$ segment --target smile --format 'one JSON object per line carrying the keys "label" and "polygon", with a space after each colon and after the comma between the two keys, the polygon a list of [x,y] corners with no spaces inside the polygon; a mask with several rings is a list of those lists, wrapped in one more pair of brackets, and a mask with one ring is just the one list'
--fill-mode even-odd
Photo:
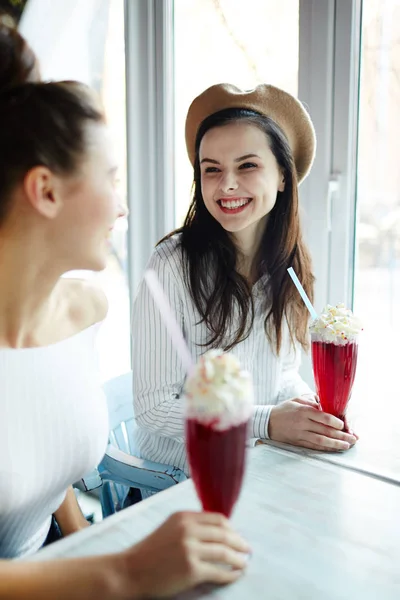
{"label": "smile", "polygon": [[252,202],[252,198],[223,198],[216,201],[222,211],[225,213],[234,214],[241,212]]}

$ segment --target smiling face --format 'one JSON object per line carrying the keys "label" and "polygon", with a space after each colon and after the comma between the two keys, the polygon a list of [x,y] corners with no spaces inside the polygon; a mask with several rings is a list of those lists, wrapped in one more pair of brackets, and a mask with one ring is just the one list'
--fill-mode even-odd
{"label": "smiling face", "polygon": [[116,219],[126,213],[119,203],[119,199],[116,189],[116,165],[112,150],[112,144],[106,127],[101,125],[91,126],[88,136],[89,143],[87,153],[82,165],[80,173],[76,178],[62,180],[60,191],[63,202],[63,209],[60,213],[58,235],[60,250],[60,255],[65,254],[74,269],[85,269],[100,270],[104,268],[110,251],[112,230]]}
{"label": "smiling face", "polygon": [[243,235],[255,237],[260,229],[264,230],[268,215],[275,205],[278,192],[283,192],[285,185],[283,174],[269,145],[267,135],[256,126],[248,123],[235,122],[219,127],[215,127],[207,131],[200,142],[199,157],[201,176],[201,191],[206,208],[225,230],[239,237]]}

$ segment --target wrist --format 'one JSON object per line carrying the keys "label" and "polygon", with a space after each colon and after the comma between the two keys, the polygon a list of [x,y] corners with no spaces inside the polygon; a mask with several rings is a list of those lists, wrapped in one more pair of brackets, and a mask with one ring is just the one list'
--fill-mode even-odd
{"label": "wrist", "polygon": [[274,422],[275,412],[277,408],[277,406],[273,406],[270,411],[268,420],[267,425],[267,432],[266,430],[267,439],[269,439],[273,441],[274,437]]}
{"label": "wrist", "polygon": [[140,577],[140,557],[134,547],[112,556],[114,561],[113,568],[116,588],[115,593],[115,598],[122,600],[143,600],[148,597],[143,588]]}

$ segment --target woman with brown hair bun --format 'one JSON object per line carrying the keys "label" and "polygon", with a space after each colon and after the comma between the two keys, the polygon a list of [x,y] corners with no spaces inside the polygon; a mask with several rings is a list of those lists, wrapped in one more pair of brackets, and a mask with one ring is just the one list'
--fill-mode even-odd
{"label": "woman with brown hair bun", "polygon": [[34,53],[22,36],[18,33],[16,29],[10,27],[3,23],[0,18],[0,37],[1,41],[0,48],[0,89],[3,90],[11,86],[23,83],[40,81],[40,72],[38,62]]}
{"label": "woman with brown hair bun", "polygon": [[115,221],[122,213],[115,189],[116,168],[103,115],[94,94],[85,86],[75,82],[35,83],[38,73],[33,53],[19,35],[2,27],[0,31],[0,566],[0,600],[57,598],[62,599],[136,599],[172,595],[203,582],[227,583],[236,580],[244,570],[247,546],[220,514],[182,513],[173,516],[150,536],[136,546],[118,554],[49,563],[3,560],[9,558],[28,557],[46,543],[54,514],[74,529],[83,517],[65,510],[69,486],[98,464],[105,451],[108,435],[107,407],[99,379],[94,344],[99,325],[106,315],[107,303],[101,291],[90,284],[60,277],[67,271],[79,269],[100,270],[105,267],[109,249],[109,237]]}
{"label": "woman with brown hair bun", "polygon": [[[326,451],[347,449],[356,442],[356,436],[343,431],[343,421],[321,411],[313,393],[299,375],[300,349],[308,344],[308,312],[287,273],[288,267],[293,267],[311,298],[313,293],[313,277],[310,257],[302,236],[299,213],[298,186],[311,169],[315,151],[315,134],[311,120],[301,103],[290,94],[271,85],[263,84],[250,91],[243,91],[231,84],[218,84],[207,89],[192,102],[186,118],[186,142],[189,158],[193,166],[193,198],[182,228],[170,235],[156,247],[148,266],[156,271],[180,322],[193,356],[198,357],[208,349],[218,347],[235,353],[244,368],[252,373],[255,386],[255,404],[250,435],[255,438],[268,439]],[[139,426],[137,440],[142,457],[187,469],[184,439],[184,404],[181,396],[185,377],[183,366],[170,342],[146,285],[141,284],[133,310],[133,363],[135,414]]]}

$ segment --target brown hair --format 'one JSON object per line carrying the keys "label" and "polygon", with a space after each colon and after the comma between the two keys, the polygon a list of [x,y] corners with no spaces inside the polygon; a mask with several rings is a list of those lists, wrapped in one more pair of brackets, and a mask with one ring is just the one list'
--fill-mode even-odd
{"label": "brown hair", "polygon": [[60,174],[73,174],[86,150],[86,123],[104,123],[104,118],[98,100],[92,91],[84,85],[76,82],[39,83],[40,76],[36,57],[26,42],[17,31],[4,25],[0,25],[0,225],[4,222],[10,207],[10,193],[13,187],[24,178],[25,174],[33,167],[43,165]]}
{"label": "brown hair", "polygon": [[9,88],[4,92],[0,92],[0,226],[9,212],[10,193],[13,187],[22,181],[27,172],[34,167],[42,165],[61,175],[70,175],[76,171],[87,149],[87,124],[92,123],[104,123],[104,117],[94,93],[85,85],[75,82],[59,82],[55,83],[28,83]]}
{"label": "brown hair", "polygon": [[0,91],[15,85],[28,82],[36,82],[40,81],[40,74],[38,61],[34,53],[22,36],[13,28],[8,26],[0,21]]}
{"label": "brown hair", "polygon": [[[310,256],[302,237],[299,215],[298,188],[296,171],[291,150],[284,134],[274,121],[253,111],[241,109],[225,109],[206,118],[201,124],[196,138],[193,199],[183,226],[180,231],[186,283],[197,308],[210,333],[206,344],[228,350],[248,337],[254,323],[254,307],[251,287],[248,282],[237,270],[237,250],[230,236],[207,210],[201,192],[201,176],[199,160],[199,150],[201,139],[208,130],[239,121],[255,126],[265,133],[269,145],[285,178],[285,190],[278,193],[276,203],[269,216],[256,259],[257,274],[259,278],[266,276],[263,289],[265,312],[265,332],[279,354],[282,342],[282,323],[287,320],[292,343],[296,340],[306,349],[308,344],[308,312],[287,273],[287,268],[293,266],[308,295],[312,300],[314,278],[312,273]],[[233,318],[237,308],[238,319]]]}

